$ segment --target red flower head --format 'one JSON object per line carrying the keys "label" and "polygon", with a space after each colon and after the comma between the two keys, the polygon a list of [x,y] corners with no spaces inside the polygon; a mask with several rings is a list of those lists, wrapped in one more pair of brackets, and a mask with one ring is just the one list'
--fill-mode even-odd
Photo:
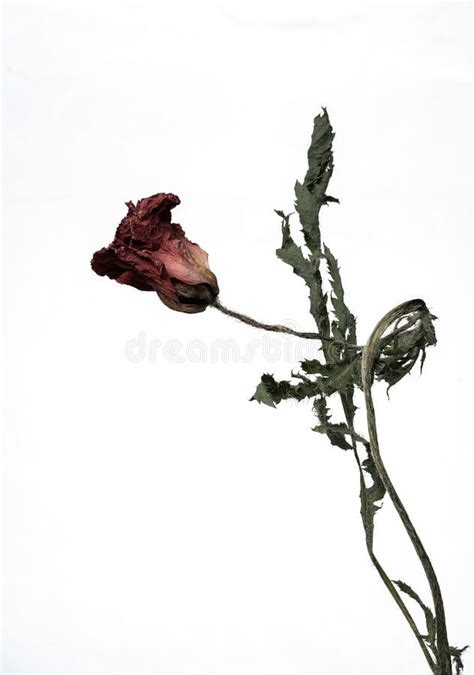
{"label": "red flower head", "polygon": [[95,253],[91,262],[92,269],[98,274],[135,287],[140,290],[155,291],[167,306],[175,310],[190,313],[201,312],[218,297],[219,290],[216,277],[208,266],[208,255],[196,244],[188,240],[179,224],[171,223],[171,209],[180,203],[179,198],[172,194],[159,193],[150,197],[139,200],[136,206],[131,202],[127,203],[128,213],[118,226],[113,243]]}

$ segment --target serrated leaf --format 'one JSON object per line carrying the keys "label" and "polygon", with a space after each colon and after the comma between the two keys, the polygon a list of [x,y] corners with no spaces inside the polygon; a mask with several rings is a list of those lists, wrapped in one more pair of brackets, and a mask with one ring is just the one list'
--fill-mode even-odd
{"label": "serrated leaf", "polygon": [[[354,403],[354,385],[350,384],[345,388],[344,392],[340,392],[341,399],[346,417],[347,424],[351,428],[353,428],[355,415],[357,408]],[[356,372],[356,380],[360,373],[360,365],[355,368]]]}
{"label": "serrated leaf", "polygon": [[318,212],[321,205],[318,201],[316,195],[308,189],[306,185],[296,181],[294,189],[296,198],[295,203],[295,208],[299,216],[300,222],[302,226],[305,242],[309,250],[313,253],[319,251],[321,245],[319,225],[318,224]]}
{"label": "serrated leaf", "polygon": [[409,585],[402,581],[393,580],[393,583],[396,584],[401,591],[413,599],[420,607],[424,613],[427,633],[428,634],[423,637],[432,650],[435,655],[436,653],[436,619],[431,609],[425,605],[419,596]]}
{"label": "serrated leaf", "polygon": [[313,405],[313,409],[319,420],[321,424],[326,424],[330,422],[331,414],[327,406],[327,400],[325,395],[320,395],[315,398]]}
{"label": "serrated leaf", "polygon": [[314,399],[313,408],[320,422],[320,424],[313,430],[326,434],[331,444],[345,450],[351,448],[344,436],[339,430],[335,431],[330,428],[331,426],[330,420],[331,418],[331,414],[327,406],[327,402],[326,396],[322,395]]}
{"label": "serrated leaf", "polygon": [[267,384],[263,379],[267,376],[263,374],[261,381],[258,385],[254,394],[250,399],[250,401],[256,401],[275,408],[274,394],[268,389]]}
{"label": "serrated leaf", "polygon": [[433,324],[434,316],[427,312],[419,312],[415,318],[415,326],[412,322],[405,327],[398,328],[395,336],[390,334],[381,339],[381,349],[374,368],[375,377],[379,380],[383,380],[389,384],[388,390],[411,372],[416,362],[420,359],[420,368],[422,368],[425,360],[427,347],[436,344],[436,336]]}
{"label": "serrated leaf", "polygon": [[294,241],[290,232],[290,225],[289,221],[290,215],[286,215],[280,211],[275,211],[282,219],[282,243],[281,248],[276,251],[277,256],[284,262],[292,267],[295,274],[304,279],[308,286],[313,283],[313,276],[314,270],[309,261],[304,255],[302,250]]}
{"label": "serrated leaf", "polygon": [[336,259],[328,247],[324,245],[324,253],[327,263],[330,276],[330,281],[333,292],[331,296],[331,301],[337,321],[333,325],[333,334],[336,338],[353,344],[357,344],[356,329],[356,321],[354,316],[350,311],[347,306],[344,299],[344,291],[340,274],[340,270]]}
{"label": "serrated leaf", "polygon": [[334,138],[334,134],[327,111],[324,107],[323,112],[315,117],[313,127],[311,142],[308,152],[308,170],[304,180],[304,184],[311,192],[315,194],[321,205],[324,201],[327,187],[333,171],[333,162],[332,143]]}
{"label": "serrated leaf", "polygon": [[277,256],[292,267],[294,272],[304,279],[310,291],[310,311],[316,322],[319,332],[328,337],[330,333],[330,325],[327,307],[327,296],[323,291],[321,274],[319,268],[321,249],[321,241],[319,225],[319,211],[322,205],[338,200],[325,194],[333,169],[332,142],[334,135],[326,109],[323,112],[314,119],[311,142],[308,152],[308,169],[303,182],[297,181],[295,187],[295,207],[300,219],[306,245],[310,254],[307,259],[291,237],[288,217],[279,212],[282,219],[283,242],[281,248],[277,250]]}
{"label": "serrated leaf", "polygon": [[329,319],[327,311],[327,298],[322,289],[322,279],[319,271],[320,257],[312,255],[309,259],[305,257],[301,248],[294,241],[290,233],[289,216],[283,214],[282,221],[282,245],[276,252],[277,256],[284,262],[292,267],[294,273],[302,278],[305,282],[309,290],[310,311],[316,323],[321,334],[325,335],[329,335]]}
{"label": "serrated leaf", "polygon": [[275,380],[273,376],[269,374],[264,374],[251,399],[269,406],[274,407],[283,400],[292,399],[300,401],[306,398],[314,396],[320,392],[320,388],[317,381],[306,379],[295,384],[285,380],[279,381]]}
{"label": "serrated leaf", "polygon": [[453,660],[456,670],[456,675],[460,675],[464,669],[464,666],[461,657],[462,653],[470,646],[467,645],[462,648],[450,647],[450,654]]}
{"label": "serrated leaf", "polygon": [[349,436],[354,439],[364,443],[368,442],[364,438],[351,430],[346,423],[334,423],[325,422],[313,428],[315,432],[327,435],[333,445],[345,450],[348,449],[352,449],[353,445],[346,440],[345,436]]}
{"label": "serrated leaf", "polygon": [[308,374],[318,374],[325,375],[327,372],[327,365],[322,363],[317,359],[306,359],[301,362],[301,366],[304,371]]}
{"label": "serrated leaf", "polygon": [[333,162],[332,143],[334,135],[327,112],[324,108],[322,113],[314,118],[313,129],[310,146],[308,150],[308,169],[303,182],[297,181],[295,185],[295,207],[299,215],[306,244],[311,253],[315,255],[320,252],[321,242],[319,224],[319,211],[322,205],[339,200],[326,195],[326,190],[333,171]]}

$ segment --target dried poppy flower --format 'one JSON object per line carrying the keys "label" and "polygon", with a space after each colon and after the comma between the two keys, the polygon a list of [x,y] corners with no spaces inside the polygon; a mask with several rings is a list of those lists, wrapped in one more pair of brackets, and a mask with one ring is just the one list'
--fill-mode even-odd
{"label": "dried poppy flower", "polygon": [[158,193],[158,194],[139,200],[136,205],[127,201],[128,213],[118,226],[113,243],[95,253],[91,262],[92,269],[98,274],[135,287],[140,290],[155,291],[166,306],[175,310],[190,313],[202,312],[215,301],[219,292],[217,279],[208,266],[208,255],[196,244],[189,241],[180,225],[171,222],[171,209],[181,202],[175,194]]}

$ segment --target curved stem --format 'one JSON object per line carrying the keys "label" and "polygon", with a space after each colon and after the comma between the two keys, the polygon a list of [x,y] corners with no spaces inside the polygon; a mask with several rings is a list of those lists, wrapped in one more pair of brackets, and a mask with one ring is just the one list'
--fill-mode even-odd
{"label": "curved stem", "polygon": [[[436,673],[436,665],[421,635],[413,618],[397,590],[373,551],[372,545],[369,541],[366,534],[366,546],[369,557],[384,584],[395,601],[408,623],[418,642],[432,672]],[[340,396],[345,418],[351,433],[352,446],[353,452],[359,471],[361,490],[366,490],[366,486],[362,467],[357,447],[357,440],[352,419],[345,394],[341,393]],[[365,531],[366,528],[364,518],[362,518]]]}
{"label": "curved stem", "polygon": [[[416,624],[412,616],[394,585],[376,556],[366,537],[366,545],[369,557],[384,584],[396,603],[409,625],[416,638],[428,664],[432,672],[436,674],[436,665]],[[363,472],[358,453],[355,439],[353,439],[353,449],[360,476],[361,488],[365,490],[366,488]]]}
{"label": "curved stem", "polygon": [[361,346],[353,345],[319,333],[297,331],[285,326],[277,324],[268,324],[262,323],[246,315],[237,312],[226,307],[217,300],[209,306],[214,307],[221,312],[242,322],[254,327],[273,332],[278,332],[292,335],[306,339],[317,339],[326,342],[335,344],[345,348],[360,351],[364,348]]}
{"label": "curved stem", "polygon": [[394,321],[408,314],[427,311],[425,303],[421,300],[412,300],[399,305],[386,314],[378,323],[374,329],[362,353],[362,382],[366,405],[369,436],[372,455],[376,468],[385,487],[404,526],[421,563],[430,587],[436,615],[436,625],[439,675],[452,675],[451,661],[443,601],[439,584],[431,562],[418,534],[415,529],[407,512],[393,485],[381,458],[376,426],[375,412],[371,392],[374,364],[380,349],[380,344],[384,332]]}

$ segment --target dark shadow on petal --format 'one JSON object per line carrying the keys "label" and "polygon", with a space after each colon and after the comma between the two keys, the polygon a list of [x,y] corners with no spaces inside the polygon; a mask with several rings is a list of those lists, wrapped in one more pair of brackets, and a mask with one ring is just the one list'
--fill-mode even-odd
{"label": "dark shadow on petal", "polygon": [[111,279],[123,284],[128,284],[140,290],[152,291],[153,289],[142,276],[133,271],[129,265],[119,260],[112,248],[103,248],[95,253],[91,261],[91,267],[99,276],[107,276]]}

